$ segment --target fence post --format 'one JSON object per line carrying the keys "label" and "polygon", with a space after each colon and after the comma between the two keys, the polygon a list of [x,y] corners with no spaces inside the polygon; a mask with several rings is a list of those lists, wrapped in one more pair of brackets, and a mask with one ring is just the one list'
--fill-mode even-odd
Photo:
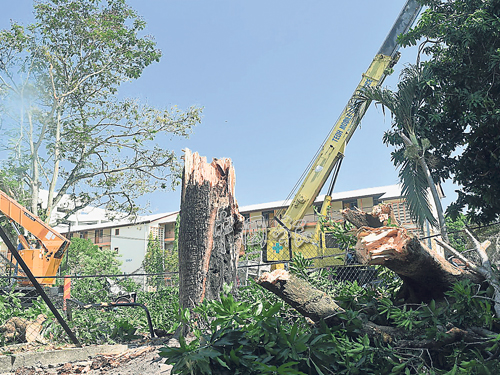
{"label": "fence post", "polygon": [[71,299],[71,279],[70,277],[66,275],[64,278],[63,300],[63,311],[67,312],[67,301],[70,297]]}

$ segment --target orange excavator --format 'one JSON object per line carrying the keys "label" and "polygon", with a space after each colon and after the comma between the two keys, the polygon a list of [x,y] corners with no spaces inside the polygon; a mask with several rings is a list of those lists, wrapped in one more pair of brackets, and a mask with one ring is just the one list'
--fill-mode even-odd
{"label": "orange excavator", "polygon": [[[38,280],[41,285],[49,286],[53,285],[55,281],[54,277],[58,271],[62,258],[70,243],[70,241],[53,229],[6,194],[0,190],[0,213],[6,216],[16,231],[20,245],[18,252],[32,273]],[[34,243],[30,243],[23,233],[27,231],[35,238]],[[21,285],[30,285],[29,281],[23,279],[18,283]]]}

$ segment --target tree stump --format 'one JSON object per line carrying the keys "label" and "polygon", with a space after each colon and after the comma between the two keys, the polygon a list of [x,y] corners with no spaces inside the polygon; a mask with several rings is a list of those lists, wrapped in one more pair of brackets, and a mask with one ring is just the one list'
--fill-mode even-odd
{"label": "tree stump", "polygon": [[199,304],[205,299],[218,299],[224,283],[236,283],[237,258],[242,242],[242,235],[243,217],[239,212],[237,203],[234,197],[235,175],[231,160],[227,158],[215,159],[209,164],[205,158],[186,149],[184,157],[184,170],[183,174],[178,241],[179,267],[179,297],[181,307],[190,309]]}

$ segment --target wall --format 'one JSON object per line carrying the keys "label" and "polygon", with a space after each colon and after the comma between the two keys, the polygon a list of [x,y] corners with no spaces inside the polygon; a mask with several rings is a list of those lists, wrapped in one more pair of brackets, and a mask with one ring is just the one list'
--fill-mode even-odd
{"label": "wall", "polygon": [[[141,267],[146,252],[149,229],[150,224],[143,224],[139,225],[124,226],[112,229],[111,238],[111,249],[115,251],[118,247],[119,260],[122,262],[121,269],[124,273],[130,273],[135,271]],[[115,229],[119,229],[119,235],[115,235]]]}

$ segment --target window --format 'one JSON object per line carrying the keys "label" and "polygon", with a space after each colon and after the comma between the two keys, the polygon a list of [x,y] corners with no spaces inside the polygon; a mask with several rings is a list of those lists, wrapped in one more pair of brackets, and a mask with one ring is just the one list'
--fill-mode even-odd
{"label": "window", "polygon": [[393,212],[396,219],[400,224],[413,224],[411,218],[410,211],[407,206],[407,204],[403,201],[399,201],[401,202],[393,202],[389,204],[393,207],[392,208]]}
{"label": "window", "polygon": [[272,227],[275,221],[274,220],[274,211],[263,211],[262,214],[266,226],[268,227]]}
{"label": "window", "polygon": [[153,239],[157,239],[162,240],[165,238],[164,231],[164,227],[150,227],[150,234],[152,235]]}
{"label": "window", "polygon": [[103,239],[103,230],[101,229],[95,231],[94,242],[95,243],[101,243]]}
{"label": "window", "polygon": [[119,228],[115,229],[115,235],[119,235],[120,234],[120,230],[118,229]]}
{"label": "window", "polygon": [[150,227],[149,231],[152,238],[153,239],[158,241],[162,249],[164,249],[165,243],[164,245],[165,234],[164,227]]}
{"label": "window", "polygon": [[343,207],[344,209],[348,208],[353,209],[357,207],[357,199],[355,199],[351,200],[343,201]]}

